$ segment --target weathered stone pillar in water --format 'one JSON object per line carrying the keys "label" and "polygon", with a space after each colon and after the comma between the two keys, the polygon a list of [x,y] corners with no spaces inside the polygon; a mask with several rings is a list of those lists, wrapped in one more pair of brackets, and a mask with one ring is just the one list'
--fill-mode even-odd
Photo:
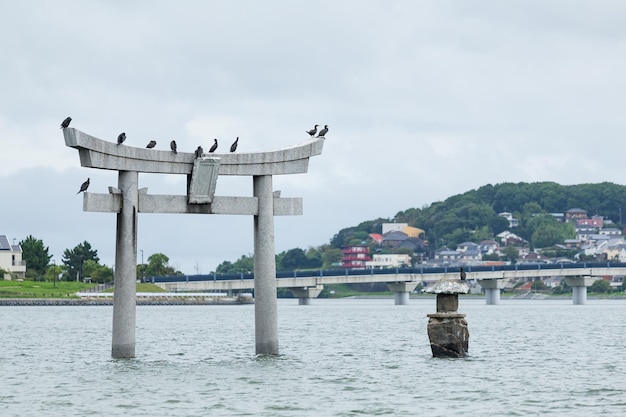
{"label": "weathered stone pillar in water", "polygon": [[437,294],[437,313],[428,314],[429,319],[427,330],[431,346],[432,353],[434,357],[446,357],[459,358],[468,356],[468,349],[469,333],[465,314],[458,313],[458,293],[468,293],[469,287],[463,281],[456,280],[441,280],[425,291]]}
{"label": "weathered stone pillar in water", "polygon": [[122,203],[121,210],[117,215],[116,246],[114,288],[114,296],[112,334],[112,358],[131,358],[135,356],[136,291],[137,227],[138,199],[138,172],[126,171],[119,171],[118,186],[121,192]]}
{"label": "weathered stone pillar in water", "polygon": [[254,286],[255,310],[255,334],[256,354],[265,355],[278,355],[279,351],[278,342],[278,329],[275,256],[274,243],[274,229],[272,175],[253,176],[253,195],[258,198],[258,215],[254,215],[254,269],[255,273]]}

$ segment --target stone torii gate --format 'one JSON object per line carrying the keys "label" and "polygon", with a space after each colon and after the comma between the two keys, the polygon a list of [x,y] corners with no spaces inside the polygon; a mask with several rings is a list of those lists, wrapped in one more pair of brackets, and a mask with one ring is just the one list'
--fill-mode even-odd
{"label": "stone torii gate", "polygon": [[[280,191],[273,192],[272,175],[307,173],[309,157],[322,154],[324,138],[312,139],[298,145],[270,152],[215,154],[206,154],[196,159],[193,153],[180,153],[119,145],[93,137],[73,128],[64,128],[65,145],[79,150],[81,166],[85,167],[118,171],[118,187],[109,187],[109,194],[83,193],[83,211],[117,213],[114,298],[112,332],[112,357],[117,358],[135,358],[137,234],[138,213],[182,213],[248,215],[254,216],[255,354],[275,355],[279,353],[276,287],[276,274],[273,215],[302,215],[302,198],[280,198]],[[146,188],[138,189],[138,175],[144,173],[179,174],[187,175],[187,195],[149,195]],[[253,176],[253,197],[231,197],[214,195],[218,175]]]}

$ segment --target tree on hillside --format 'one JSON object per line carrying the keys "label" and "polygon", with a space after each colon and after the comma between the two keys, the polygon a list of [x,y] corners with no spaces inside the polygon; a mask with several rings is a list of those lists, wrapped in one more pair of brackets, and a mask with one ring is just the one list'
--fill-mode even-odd
{"label": "tree on hillside", "polygon": [[254,259],[253,255],[242,255],[238,260],[233,263],[225,261],[219,265],[216,269],[216,273],[241,273],[252,272],[254,269]]}
{"label": "tree on hillside", "polygon": [[287,271],[301,269],[313,269],[321,267],[322,263],[321,259],[317,256],[313,257],[309,257],[301,248],[295,248],[283,253],[285,254],[280,258],[280,264],[277,263],[277,270]]}
{"label": "tree on hillside", "polygon": [[22,258],[26,263],[27,270],[26,271],[26,277],[31,278],[40,277],[44,275],[47,268],[52,257],[48,252],[48,247],[44,245],[42,240],[34,238],[31,234],[27,238],[19,242],[22,249]]}
{"label": "tree on hillside", "polygon": [[91,260],[98,264],[99,260],[97,253],[97,250],[92,249],[91,245],[86,241],[83,242],[71,250],[67,249],[64,251],[62,261],[66,268],[67,274],[66,278],[71,281],[84,276],[82,269],[85,261]]}
{"label": "tree on hillside", "polygon": [[151,276],[161,276],[182,275],[182,273],[169,265],[169,257],[164,254],[160,253],[156,253],[151,255],[147,258],[148,263],[146,266],[145,273],[146,277]]}

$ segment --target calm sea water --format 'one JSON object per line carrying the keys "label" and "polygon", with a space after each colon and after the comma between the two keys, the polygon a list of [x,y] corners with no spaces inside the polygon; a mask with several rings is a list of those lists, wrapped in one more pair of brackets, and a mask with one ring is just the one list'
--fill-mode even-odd
{"label": "calm sea water", "polygon": [[110,358],[112,307],[0,307],[0,416],[446,416],[462,413],[468,416],[615,416],[626,415],[626,357],[626,301],[589,300],[587,305],[573,306],[570,300],[557,301],[503,300],[499,306],[486,306],[484,300],[461,298],[459,311],[467,314],[470,332],[469,359],[432,359],[426,330],[427,314],[435,311],[435,299],[411,300],[408,306],[395,306],[392,299],[360,300],[314,300],[310,306],[298,306],[296,300],[279,300],[280,357],[254,357],[254,306],[141,306],[137,308],[137,359],[118,360]]}

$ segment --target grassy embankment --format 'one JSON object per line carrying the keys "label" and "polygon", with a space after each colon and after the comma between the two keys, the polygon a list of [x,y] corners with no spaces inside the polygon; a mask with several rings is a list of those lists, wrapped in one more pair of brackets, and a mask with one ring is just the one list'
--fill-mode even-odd
{"label": "grassy embankment", "polygon": [[[0,281],[0,298],[73,298],[77,297],[74,293],[84,291],[97,285],[97,284],[61,281],[57,283],[41,281],[24,281],[20,282],[14,281]],[[163,289],[153,284],[137,284],[137,292],[163,292]]]}

